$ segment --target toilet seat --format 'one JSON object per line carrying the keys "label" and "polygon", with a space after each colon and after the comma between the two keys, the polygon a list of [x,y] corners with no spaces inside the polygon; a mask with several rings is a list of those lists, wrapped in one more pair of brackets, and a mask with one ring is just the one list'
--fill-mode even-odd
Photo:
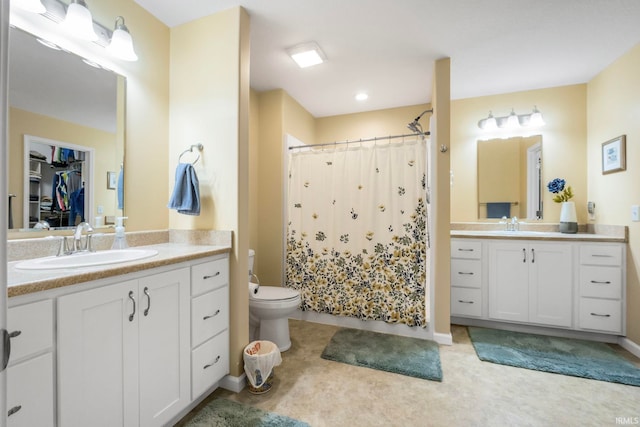
{"label": "toilet seat", "polygon": [[256,294],[250,293],[250,299],[254,300],[263,301],[269,301],[278,302],[291,301],[299,298],[300,296],[299,292],[295,290],[278,286],[260,286]]}

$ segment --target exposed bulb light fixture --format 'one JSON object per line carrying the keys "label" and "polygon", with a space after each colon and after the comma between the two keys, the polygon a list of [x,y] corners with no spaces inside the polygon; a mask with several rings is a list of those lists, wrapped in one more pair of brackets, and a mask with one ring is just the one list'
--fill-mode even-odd
{"label": "exposed bulb light fixture", "polygon": [[67,9],[66,15],[62,25],[66,31],[75,36],[84,40],[95,41],[99,38],[93,27],[93,18],[84,0],[72,0]]}
{"label": "exposed bulb light fixture", "polygon": [[323,63],[327,58],[316,42],[310,42],[302,44],[287,49],[287,52],[292,59],[297,63],[300,68],[305,68]]}
{"label": "exposed bulb light fixture", "polygon": [[13,0],[16,6],[26,11],[34,13],[42,14],[46,12],[46,7],[42,4],[41,0]]}
{"label": "exposed bulb light fixture", "polygon": [[127,27],[125,25],[123,16],[117,16],[115,23],[115,27],[109,44],[106,49],[112,55],[120,59],[127,61],[137,61],[138,57],[134,50],[132,38]]}
{"label": "exposed bulb light fixture", "polygon": [[532,113],[519,115],[512,109],[511,113],[507,116],[498,117],[494,117],[490,110],[488,117],[480,120],[478,123],[478,127],[486,131],[492,131],[498,129],[516,129],[520,127],[527,127],[529,128],[543,126],[545,123],[539,110],[535,106]]}

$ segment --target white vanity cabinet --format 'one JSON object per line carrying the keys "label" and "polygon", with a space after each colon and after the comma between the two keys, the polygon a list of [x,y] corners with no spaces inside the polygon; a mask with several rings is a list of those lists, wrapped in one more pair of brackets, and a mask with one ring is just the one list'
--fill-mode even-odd
{"label": "white vanity cabinet", "polygon": [[451,314],[454,316],[461,316],[478,317],[482,316],[482,308],[483,304],[482,295],[483,274],[482,261],[482,242],[468,239],[451,240]]}
{"label": "white vanity cabinet", "polygon": [[625,290],[623,285],[625,273],[623,268],[624,262],[624,251],[621,245],[592,245],[586,244],[580,246],[579,267],[579,316],[578,325],[582,329],[623,335],[624,331],[624,300]]}
{"label": "white vanity cabinet", "polygon": [[37,426],[41,427],[54,426],[54,385],[53,352],[54,333],[53,326],[53,303],[51,299],[16,306],[8,308],[8,330],[10,334],[12,352],[7,374],[7,406],[8,414],[7,427],[28,427]]}
{"label": "white vanity cabinet", "polygon": [[516,241],[508,242],[496,240],[488,243],[489,253],[489,315],[491,319],[531,323],[551,326],[572,327],[573,284],[572,248],[570,244],[558,242],[537,243],[530,241]]}
{"label": "white vanity cabinet", "polygon": [[190,272],[188,267],[182,268],[62,296],[58,300],[58,400],[60,426],[159,426],[167,423],[190,403],[190,363],[189,359],[190,303]]}

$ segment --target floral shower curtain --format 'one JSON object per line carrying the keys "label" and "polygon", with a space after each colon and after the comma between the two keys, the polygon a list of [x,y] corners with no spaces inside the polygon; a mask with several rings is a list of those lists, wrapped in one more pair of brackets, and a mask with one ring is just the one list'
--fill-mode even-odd
{"label": "floral shower curtain", "polygon": [[301,309],[324,313],[425,327],[428,321],[426,272],[427,224],[426,139],[412,136],[410,141],[348,144],[325,150],[315,149],[290,153],[289,166],[288,218],[286,267],[286,286],[299,290],[302,296]]}

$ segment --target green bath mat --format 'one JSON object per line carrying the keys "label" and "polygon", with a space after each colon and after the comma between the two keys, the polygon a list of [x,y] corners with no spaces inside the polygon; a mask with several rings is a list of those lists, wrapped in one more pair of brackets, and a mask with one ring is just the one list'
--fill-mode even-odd
{"label": "green bath mat", "polygon": [[474,327],[468,327],[469,334],[477,355],[481,360],[511,366],[553,373],[636,386],[640,386],[640,369],[635,366],[604,343],[554,337],[507,331]]}
{"label": "green bath mat", "polygon": [[269,412],[240,403],[225,399],[216,399],[199,411],[184,427],[309,427],[309,424],[287,417]]}
{"label": "green bath mat", "polygon": [[442,373],[438,346],[435,342],[419,339],[353,329],[339,329],[324,350],[321,357],[325,359],[409,376],[429,380],[442,381]]}

